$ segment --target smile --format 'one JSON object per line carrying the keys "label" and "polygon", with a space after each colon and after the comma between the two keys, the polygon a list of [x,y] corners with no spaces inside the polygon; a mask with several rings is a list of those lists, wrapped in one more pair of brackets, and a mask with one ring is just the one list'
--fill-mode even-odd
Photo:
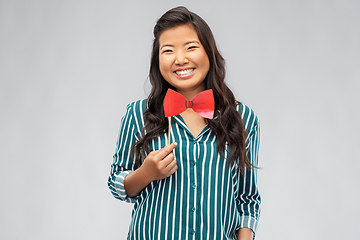
{"label": "smile", "polygon": [[190,74],[193,73],[194,69],[195,68],[189,68],[191,69],[187,69],[176,71],[174,72],[179,76],[185,76]]}

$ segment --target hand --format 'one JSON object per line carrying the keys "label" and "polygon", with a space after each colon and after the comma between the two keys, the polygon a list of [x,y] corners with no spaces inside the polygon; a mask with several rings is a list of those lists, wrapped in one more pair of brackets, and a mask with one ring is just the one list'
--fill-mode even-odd
{"label": "hand", "polygon": [[144,170],[143,172],[148,175],[146,177],[151,181],[164,179],[165,178],[171,175],[176,171],[178,167],[176,162],[175,157],[172,151],[177,145],[177,143],[175,142],[159,150],[154,151],[150,152],[146,158],[141,166]]}

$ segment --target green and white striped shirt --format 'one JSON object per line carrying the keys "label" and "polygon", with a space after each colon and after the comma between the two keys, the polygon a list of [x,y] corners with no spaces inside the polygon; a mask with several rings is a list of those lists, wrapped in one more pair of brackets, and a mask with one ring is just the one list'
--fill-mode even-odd
{"label": "green and white striped shirt", "polygon": [[[135,203],[132,213],[132,220],[129,228],[128,239],[134,240],[165,239],[236,239],[237,230],[245,227],[256,231],[260,212],[260,197],[257,185],[257,169],[246,170],[245,177],[237,171],[237,165],[233,164],[229,171],[228,162],[217,153],[217,140],[213,131],[207,125],[195,139],[191,133],[181,116],[177,115],[172,118],[171,135],[171,142],[178,142],[177,147],[173,150],[178,166],[177,171],[172,175],[164,179],[151,182],[138,196],[133,198],[127,197],[124,186],[124,178],[129,172],[134,171],[135,166],[131,158],[130,150],[132,145],[139,139],[141,131],[144,125],[144,118],[143,114],[146,108],[146,100],[141,100],[128,105],[126,114],[121,121],[121,125],[108,184],[111,191],[115,198],[125,201]],[[246,142],[247,155],[252,164],[257,166],[260,135],[259,120],[253,111],[246,105],[242,104],[237,107],[242,116],[248,135]],[[159,150],[167,145],[167,133],[153,140],[150,146],[151,150]]]}

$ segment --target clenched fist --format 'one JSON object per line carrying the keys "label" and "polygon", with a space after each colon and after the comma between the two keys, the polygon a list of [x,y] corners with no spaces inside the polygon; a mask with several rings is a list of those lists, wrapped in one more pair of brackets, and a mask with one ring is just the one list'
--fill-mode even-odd
{"label": "clenched fist", "polygon": [[146,158],[141,166],[144,169],[146,169],[146,173],[148,177],[148,179],[152,181],[156,180],[160,180],[165,178],[171,175],[176,171],[178,167],[176,162],[175,157],[172,151],[177,145],[177,143],[175,142],[159,150],[154,151],[150,152]]}

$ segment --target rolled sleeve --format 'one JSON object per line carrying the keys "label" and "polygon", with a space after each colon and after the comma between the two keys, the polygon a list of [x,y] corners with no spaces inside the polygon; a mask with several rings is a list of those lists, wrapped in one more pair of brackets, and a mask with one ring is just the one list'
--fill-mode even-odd
{"label": "rolled sleeve", "polygon": [[[239,174],[238,184],[239,182],[239,194],[237,200],[237,207],[240,214],[240,223],[237,229],[244,228],[249,228],[255,233],[258,227],[258,222],[260,214],[260,207],[261,199],[259,191],[257,185],[257,169],[255,168],[245,170],[244,175]],[[256,116],[252,130],[249,134],[249,136],[246,141],[247,155],[250,161],[254,166],[258,167],[258,156],[260,140],[260,126],[258,118]]]}
{"label": "rolled sleeve", "polygon": [[130,198],[126,194],[124,183],[125,176],[131,172],[135,170],[135,165],[132,156],[131,152],[133,144],[137,141],[140,131],[139,119],[137,111],[141,106],[141,102],[135,102],[128,105],[126,114],[122,119],[117,141],[115,153],[113,156],[113,163],[111,166],[111,170],[110,175],[108,179],[108,186],[113,196],[117,199],[128,202],[132,203],[136,201],[137,197]]}
{"label": "rolled sleeve", "polygon": [[120,200],[132,203],[136,202],[137,198],[138,197],[135,197],[131,198],[127,196],[124,185],[124,181],[125,177],[133,170],[127,170],[123,171],[117,172],[110,176],[109,181],[109,188],[110,190],[114,196],[116,198]]}

